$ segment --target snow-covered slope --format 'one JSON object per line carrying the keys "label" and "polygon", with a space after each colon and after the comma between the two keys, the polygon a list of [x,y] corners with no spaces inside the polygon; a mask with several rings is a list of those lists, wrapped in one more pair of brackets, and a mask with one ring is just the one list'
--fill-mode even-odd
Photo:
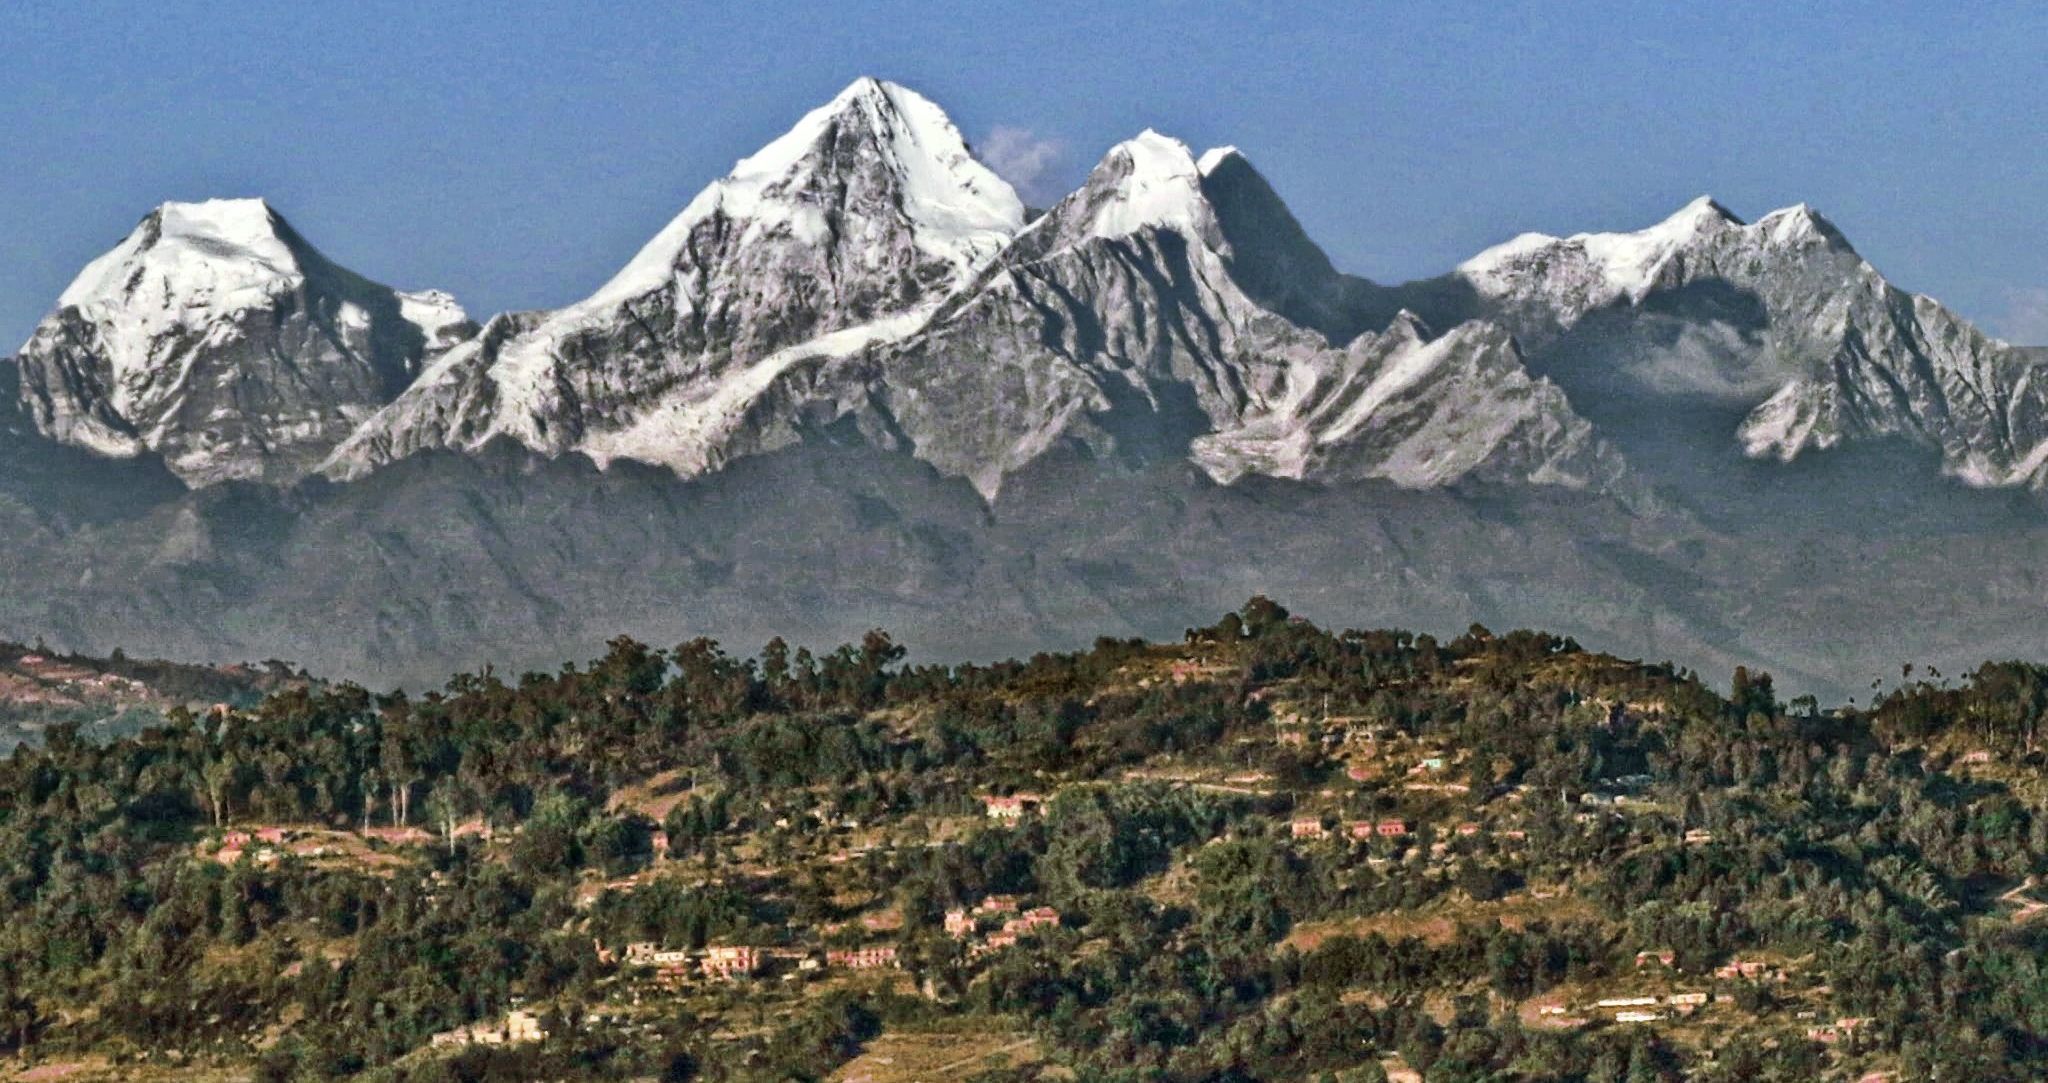
{"label": "snow-covered slope", "polygon": [[1023,208],[1012,189],[971,155],[959,131],[934,104],[901,86],[862,78],[698,195],[610,281],[586,300],[559,311],[509,322],[450,355],[334,454],[326,470],[344,479],[428,447],[474,448],[501,434],[550,455],[578,449],[603,459],[625,456],[694,471],[720,462],[728,441],[763,445],[764,434],[740,431],[749,401],[794,362],[903,333],[1000,249],[1023,223]]}
{"label": "snow-covered slope", "polygon": [[1512,327],[1525,344],[1539,351],[1573,349],[1572,328],[1596,316],[1611,323],[1619,316],[1672,329],[1659,335],[1642,335],[1633,355],[1616,358],[1650,391],[1710,396],[1752,408],[1734,437],[1748,455],[1785,460],[1860,438],[1903,438],[1939,450],[1946,471],[1976,486],[2048,485],[2048,374],[2037,355],[1988,337],[1930,298],[1896,289],[1862,258],[1834,226],[1805,204],[1775,211],[1747,225],[1704,196],[1657,226],[1631,234],[1584,234],[1562,239],[1530,233],[1487,251],[1462,265],[1456,274],[1479,297],[1481,310]]}
{"label": "snow-covered slope", "polygon": [[287,483],[302,475],[362,420],[401,391],[424,360],[466,338],[474,327],[453,299],[442,293],[399,294],[330,263],[260,199],[165,204],[147,216],[118,246],[85,267],[18,355],[22,404],[40,430],[57,440],[121,458],[155,451],[191,486],[238,478]]}

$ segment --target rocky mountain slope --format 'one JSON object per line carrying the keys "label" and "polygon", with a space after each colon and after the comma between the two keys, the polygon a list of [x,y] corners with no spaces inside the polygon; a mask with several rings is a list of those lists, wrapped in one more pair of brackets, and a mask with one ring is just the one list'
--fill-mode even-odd
{"label": "rocky mountain slope", "polygon": [[1481,476],[1518,484],[1605,485],[1625,469],[1555,388],[1529,377],[1504,332],[1472,323],[1438,338],[1416,321],[1399,319],[1386,333],[1333,342],[1360,322],[1344,300],[1347,288],[1248,162],[1228,148],[1197,158],[1180,142],[1149,132],[1111,150],[1080,189],[1035,222],[919,334],[874,358],[876,407],[898,427],[918,456],[992,494],[1004,477],[1060,441],[1078,443],[1102,458],[1149,460],[1192,457],[1213,477],[1227,482],[1250,473],[1320,480],[1386,479],[1409,488],[1434,488]]}
{"label": "rocky mountain slope", "polygon": [[122,243],[83,269],[17,356],[20,398],[40,431],[59,441],[118,458],[152,452],[192,486],[243,478],[287,483],[301,477],[374,410],[401,392],[427,359],[467,337],[474,327],[451,297],[439,292],[401,294],[327,261],[262,200],[216,200],[203,203],[167,203],[150,213]]}

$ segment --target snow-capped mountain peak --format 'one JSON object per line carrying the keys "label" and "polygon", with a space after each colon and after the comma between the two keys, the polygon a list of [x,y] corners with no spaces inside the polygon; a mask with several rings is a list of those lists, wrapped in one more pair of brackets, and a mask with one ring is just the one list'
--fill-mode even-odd
{"label": "snow-capped mountain peak", "polygon": [[159,288],[205,290],[225,287],[228,291],[297,273],[297,258],[280,234],[280,221],[265,200],[259,199],[216,199],[198,203],[166,202],[150,212],[122,243],[87,265],[58,299],[59,307],[85,304],[121,293],[140,271]]}
{"label": "snow-capped mountain peak", "polygon": [[958,129],[934,103],[900,85],[863,77],[703,190],[613,278],[590,297],[507,336],[487,336],[425,377],[337,451],[326,468],[338,477],[354,477],[381,462],[432,446],[476,447],[500,434],[549,454],[581,449],[605,460],[627,456],[693,471],[723,461],[725,440],[743,437],[741,419],[787,367],[907,334],[996,254],[1023,225],[1024,207],[1010,186],[972,155]]}
{"label": "snow-capped mountain peak", "polygon": [[1540,233],[1526,233],[1482,252],[1460,265],[1457,271],[1489,296],[1510,293],[1534,276],[1548,277],[1555,286],[1580,296],[1589,307],[1621,298],[1638,299],[1651,289],[1668,260],[1726,230],[1742,227],[1742,222],[1709,196],[1701,195],[1655,225],[1642,230],[1619,233],[1582,233],[1562,238]]}
{"label": "snow-capped mountain peak", "polygon": [[22,402],[38,427],[53,438],[117,457],[159,452],[173,471],[194,485],[235,478],[293,481],[372,410],[395,396],[430,354],[460,341],[474,326],[446,294],[400,295],[328,261],[261,198],[165,203],[148,214],[117,246],[85,266],[18,356]]}
{"label": "snow-capped mountain peak", "polygon": [[1206,150],[1197,161],[1198,171],[1205,177],[1211,174],[1218,166],[1231,159],[1244,157],[1235,145],[1226,145]]}
{"label": "snow-capped mountain peak", "polygon": [[1809,205],[1803,202],[1792,206],[1773,211],[1759,219],[1750,228],[1768,239],[1771,243],[1781,246],[1819,243],[1850,250],[1850,246],[1845,236],[1829,221]]}
{"label": "snow-capped mountain peak", "polygon": [[1148,228],[1167,228],[1197,237],[1213,231],[1213,216],[1200,184],[1204,173],[1187,144],[1149,129],[1111,149],[1099,164],[1081,193],[1086,199],[1088,238],[1118,239]]}
{"label": "snow-capped mountain peak", "polygon": [[148,342],[167,330],[203,312],[230,312],[267,303],[274,292],[304,280],[299,257],[274,211],[262,199],[219,199],[196,203],[166,202],[151,212],[117,246],[90,262],[59,296],[57,310],[76,309],[109,322],[107,343],[116,372],[124,374],[149,363]]}
{"label": "snow-capped mountain peak", "polygon": [[986,260],[1022,226],[1024,207],[1012,187],[971,155],[959,130],[933,102],[901,86],[864,76],[798,121],[791,129],[737,164],[729,174],[704,189],[614,277],[577,308],[599,310],[667,286],[683,259],[691,236],[714,215],[746,223],[742,243],[782,231],[806,243],[826,243],[831,230],[818,186],[807,182],[844,166],[834,152],[840,143],[857,143],[880,158],[878,164],[900,188],[897,207],[918,250],[964,271]]}

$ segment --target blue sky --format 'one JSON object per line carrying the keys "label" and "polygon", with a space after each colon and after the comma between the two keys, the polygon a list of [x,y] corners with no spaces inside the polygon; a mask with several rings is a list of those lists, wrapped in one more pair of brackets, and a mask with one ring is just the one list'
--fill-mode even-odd
{"label": "blue sky", "polygon": [[1515,232],[1642,227],[1706,192],[1746,217],[1804,200],[1830,216],[1897,285],[1935,295],[1997,332],[2048,343],[2048,5],[2029,3],[1704,4],[1685,12],[1648,4],[933,4],[849,0],[828,4],[490,4],[21,3],[0,10],[0,351],[18,345],[76,271],[161,200],[263,194],[338,262],[402,288],[447,287],[476,313],[566,304],[595,288],[704,185],[861,73],[902,81],[940,102],[970,136],[1041,196],[1077,181],[1105,148],[1149,125],[1198,147],[1234,142],[1260,167],[1341,267],[1387,281],[1430,275]]}

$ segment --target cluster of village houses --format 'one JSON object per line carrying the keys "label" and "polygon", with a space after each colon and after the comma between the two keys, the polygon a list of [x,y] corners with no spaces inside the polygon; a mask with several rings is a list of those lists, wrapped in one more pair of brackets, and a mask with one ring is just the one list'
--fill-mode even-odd
{"label": "cluster of village houses", "polygon": [[[1342,825],[1342,833],[1354,839],[1365,840],[1376,838],[1397,838],[1409,836],[1415,829],[1414,823],[1406,819],[1383,819],[1352,821]],[[1333,832],[1321,818],[1304,818],[1292,820],[1289,826],[1291,837],[1297,839],[1321,839],[1332,837]],[[1482,828],[1477,822],[1464,822],[1456,825],[1455,830],[1459,836],[1471,836],[1481,834]],[[1524,833],[1517,831],[1510,833],[1520,838]]]}
{"label": "cluster of village houses", "polygon": [[986,814],[991,819],[1002,821],[1015,821],[1036,813],[1045,802],[1044,796],[1032,793],[1020,793],[1007,796],[984,796],[982,800]]}
{"label": "cluster of village houses", "polygon": [[267,864],[278,860],[290,836],[286,829],[272,826],[259,828],[255,830],[231,829],[223,833],[216,857],[222,864],[233,864],[245,853],[250,853],[257,862]]}
{"label": "cluster of village houses", "polygon": [[[1659,995],[1637,994],[1602,998],[1580,1006],[1577,1011],[1607,1013],[1616,1024],[1649,1023],[1693,1015],[1714,1001],[1714,995],[1702,990]],[[1783,967],[1767,961],[1735,959],[1716,968],[1711,976],[1724,981],[1783,983],[1789,978]],[[1811,1023],[1804,1032],[1809,1040],[1830,1044],[1849,1039],[1872,1021],[1868,1017],[1842,1017],[1830,1023]],[[1572,1008],[1562,1004],[1548,1004],[1539,1008],[1537,1013],[1558,1026],[1582,1026],[1592,1021],[1583,1014],[1574,1017]],[[1676,969],[1676,953],[1669,950],[1637,952],[1634,962],[1637,969],[1655,968]],[[1816,1013],[1806,1010],[1798,1015],[1803,1020],[1812,1020]]]}
{"label": "cluster of village houses", "polygon": [[[663,948],[652,942],[631,942],[620,953],[599,942],[594,947],[600,963],[619,963],[648,970],[664,983],[677,984],[696,978],[732,980],[782,972],[795,974],[833,970],[861,971],[897,968],[900,964],[897,946],[881,945],[820,951],[811,948],[743,945],[710,945],[700,951]],[[1039,929],[1060,925],[1059,911],[1047,905],[1025,910],[1016,896],[992,895],[970,909],[958,908],[946,913],[943,928],[956,939],[973,940],[970,951],[976,956],[1016,945],[1019,938]],[[983,923],[1001,924],[983,933]]]}
{"label": "cluster of village houses", "polygon": [[[957,939],[974,941],[970,948],[971,954],[978,955],[1014,946],[1020,937],[1041,928],[1058,927],[1062,918],[1056,908],[1044,906],[1022,911],[1018,897],[1006,895],[990,895],[970,910],[959,908],[948,911],[943,922],[946,932]],[[984,919],[1001,921],[1001,926],[982,935],[981,924]]]}
{"label": "cluster of village houses", "polygon": [[627,944],[622,955],[600,943],[595,946],[598,959],[606,963],[623,962],[629,966],[651,970],[658,980],[674,985],[696,978],[731,980],[761,976],[779,971],[801,973],[831,969],[866,970],[894,968],[899,964],[895,946],[877,946],[820,952],[809,948],[744,945],[709,945],[701,951],[662,948],[650,941]]}

